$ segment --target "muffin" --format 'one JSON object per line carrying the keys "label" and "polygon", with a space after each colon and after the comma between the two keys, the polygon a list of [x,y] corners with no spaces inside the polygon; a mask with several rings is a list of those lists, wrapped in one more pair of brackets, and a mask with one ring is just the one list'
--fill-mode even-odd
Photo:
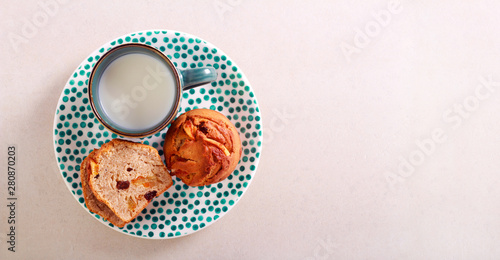
{"label": "muffin", "polygon": [[133,220],[149,203],[154,198],[164,193],[173,183],[169,173],[156,149],[147,145],[118,139],[114,139],[109,142],[102,145],[100,149],[94,151],[87,158],[81,168],[83,177],[86,182],[81,184],[87,186],[91,189],[85,189],[85,194],[86,204],[89,209],[107,219],[112,223],[120,227]]}
{"label": "muffin", "polygon": [[187,112],[178,117],[172,124],[167,133],[164,145],[164,151],[166,164],[171,174],[176,176],[189,186],[200,186],[207,185],[219,182],[227,178],[235,169],[240,159],[242,151],[241,141],[237,129],[225,116],[218,112],[207,109],[195,109]]}

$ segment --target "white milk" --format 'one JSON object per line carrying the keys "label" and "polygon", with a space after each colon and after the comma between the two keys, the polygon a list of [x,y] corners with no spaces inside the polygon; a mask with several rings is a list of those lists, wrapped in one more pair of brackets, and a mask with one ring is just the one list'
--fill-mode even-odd
{"label": "white milk", "polygon": [[164,119],[170,112],[174,103],[176,95],[176,82],[175,77],[169,67],[158,58],[144,54],[133,53],[124,55],[111,62],[104,71],[100,80],[98,93],[101,105],[108,117],[116,124],[129,130],[135,130],[139,131],[148,129],[154,127]]}

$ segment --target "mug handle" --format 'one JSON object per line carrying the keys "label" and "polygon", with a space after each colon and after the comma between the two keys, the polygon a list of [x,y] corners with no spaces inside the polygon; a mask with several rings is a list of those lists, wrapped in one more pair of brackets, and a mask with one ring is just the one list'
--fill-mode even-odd
{"label": "mug handle", "polygon": [[181,75],[182,87],[183,90],[188,90],[192,88],[200,86],[215,81],[217,78],[217,71],[212,67],[205,67],[203,68],[197,68],[193,69],[179,70],[179,74]]}

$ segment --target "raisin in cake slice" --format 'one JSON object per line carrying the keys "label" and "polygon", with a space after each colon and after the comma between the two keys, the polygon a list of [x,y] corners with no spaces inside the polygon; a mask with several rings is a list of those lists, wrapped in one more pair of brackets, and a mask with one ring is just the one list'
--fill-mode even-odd
{"label": "raisin in cake slice", "polygon": [[150,146],[142,144],[118,139],[115,139],[107,143],[103,144],[90,161],[91,171],[89,178],[89,185],[94,194],[97,199],[108,206],[118,218],[127,223],[134,219],[149,203],[153,198],[159,196],[164,192],[173,184],[171,178],[156,149]]}

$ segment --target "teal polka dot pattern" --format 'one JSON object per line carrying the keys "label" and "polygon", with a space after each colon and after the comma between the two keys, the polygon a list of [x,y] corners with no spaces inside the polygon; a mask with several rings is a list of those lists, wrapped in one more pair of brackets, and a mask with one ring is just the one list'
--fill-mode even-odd
{"label": "teal polka dot pattern", "polygon": [[[113,47],[130,42],[139,42],[153,46],[166,54],[178,68],[214,67],[218,73],[218,78],[215,82],[183,92],[182,99],[177,116],[185,112],[198,108],[206,108],[218,111],[227,116],[239,130],[243,148],[242,157],[235,171],[225,180],[219,183],[200,187],[189,187],[175,177],[173,186],[150,203],[136,219],[121,228],[116,227],[96,214],[89,212],[96,219],[111,228],[129,235],[151,239],[168,239],[191,234],[207,227],[225,215],[241,198],[255,176],[261,152],[263,129],[260,111],[255,95],[247,79],[240,68],[221,50],[209,43],[192,35],[174,31],[142,31],[122,36],[113,40],[99,48],[84,60],[72,74],[63,90],[55,111],[53,137],[56,161],[64,181],[78,203],[88,211],[85,205],[80,180],[80,164],[91,151],[114,138],[122,138],[104,128],[93,114],[88,97],[88,79],[93,68],[103,53]],[[137,139],[123,138],[151,145],[158,150],[163,159],[163,145],[167,128],[159,133],[148,137]]]}

